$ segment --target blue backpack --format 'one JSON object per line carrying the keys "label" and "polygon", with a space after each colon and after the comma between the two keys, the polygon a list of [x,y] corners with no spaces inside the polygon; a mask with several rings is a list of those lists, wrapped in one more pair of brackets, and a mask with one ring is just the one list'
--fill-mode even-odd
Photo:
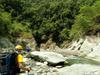
{"label": "blue backpack", "polygon": [[15,74],[20,72],[20,68],[19,70],[18,65],[17,58],[18,54],[16,53],[3,53],[2,55],[1,53],[0,59],[1,63],[0,64],[0,71],[1,75],[17,75]]}

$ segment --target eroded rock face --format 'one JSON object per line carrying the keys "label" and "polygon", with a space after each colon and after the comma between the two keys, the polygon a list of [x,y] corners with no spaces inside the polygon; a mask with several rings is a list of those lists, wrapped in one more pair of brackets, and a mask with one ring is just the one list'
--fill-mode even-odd
{"label": "eroded rock face", "polygon": [[80,50],[84,50],[85,51],[90,52],[94,50],[94,46],[95,48],[98,43],[98,41],[96,39],[98,38],[94,37],[95,38],[90,37],[86,37],[86,38],[80,49]]}
{"label": "eroded rock face", "polygon": [[0,37],[0,52],[10,52],[14,51],[14,46],[11,41],[7,38],[3,37]]}
{"label": "eroded rock face", "polygon": [[91,60],[99,61],[100,63],[100,42],[98,45],[94,47],[92,52],[88,54],[87,54],[86,58],[93,59]]}
{"label": "eroded rock face", "polygon": [[82,45],[84,41],[84,39],[80,38],[80,39],[72,42],[72,45],[66,50],[80,50],[80,48]]}
{"label": "eroded rock face", "polygon": [[91,59],[92,58],[96,58],[96,60],[100,60],[100,54],[99,56],[100,52],[100,49],[99,51],[100,47],[100,37],[92,36],[86,36],[84,39],[80,38],[79,40],[73,41],[71,46],[67,49],[65,50],[70,50],[71,52],[71,50],[75,51],[79,51],[79,56],[85,56],[83,57],[87,56],[86,57]]}
{"label": "eroded rock face", "polygon": [[[93,59],[91,60],[99,61],[100,63],[100,37],[89,37],[86,42],[85,41],[82,47],[84,47],[80,49],[83,49],[86,51],[86,50],[90,52],[86,55],[86,58]],[[87,48],[85,49],[83,48]]]}
{"label": "eroded rock face", "polygon": [[0,48],[7,48],[14,47],[14,46],[10,41],[9,39],[5,38],[1,37],[3,38],[0,38]]}
{"label": "eroded rock face", "polygon": [[[53,52],[47,52],[43,51],[45,52],[33,51],[35,52],[31,52],[32,57],[36,59],[36,58],[41,60],[44,61],[46,61],[51,64],[57,64],[65,61],[66,59],[60,54]],[[37,57],[38,57],[39,58],[37,58]]]}
{"label": "eroded rock face", "polygon": [[82,50],[90,52],[91,51],[95,50],[97,46],[100,42],[100,37],[92,36],[86,36],[84,39],[80,38],[80,39],[72,42],[72,45],[67,49],[70,50]]}

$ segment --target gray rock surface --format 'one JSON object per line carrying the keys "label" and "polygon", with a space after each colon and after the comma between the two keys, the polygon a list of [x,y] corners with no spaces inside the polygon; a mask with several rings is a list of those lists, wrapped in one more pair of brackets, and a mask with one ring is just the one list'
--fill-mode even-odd
{"label": "gray rock surface", "polygon": [[91,65],[87,64],[73,64],[75,65],[67,66],[59,70],[59,75],[96,75],[100,74],[99,72],[100,70],[100,66]]}
{"label": "gray rock surface", "polygon": [[29,59],[27,63],[27,60],[26,63],[27,67],[31,67],[32,69],[30,72],[20,73],[20,75],[59,75],[58,70],[57,68],[53,67],[47,65],[47,62],[39,62]]}
{"label": "gray rock surface", "polygon": [[49,63],[53,64],[57,64],[61,62],[64,62],[66,60],[63,56],[63,55],[53,52],[49,52],[43,51],[45,52],[33,51],[35,52],[31,52],[31,54],[33,57],[34,58],[38,57],[37,60],[39,57],[40,60],[49,62]]}
{"label": "gray rock surface", "polygon": [[81,50],[85,50],[83,51],[89,52],[93,51],[93,49],[97,44],[98,43],[94,42],[94,40],[90,38],[86,38],[80,49]]}
{"label": "gray rock surface", "polygon": [[100,63],[100,42],[98,45],[94,47],[92,52],[88,54],[87,54],[86,58],[93,59],[91,60],[99,61]]}
{"label": "gray rock surface", "polygon": [[1,38],[0,36],[0,48],[7,48],[14,47],[14,46],[8,38],[2,38],[4,37]]}
{"label": "gray rock surface", "polygon": [[78,40],[73,41],[69,48],[66,50],[80,50],[80,48],[84,41],[85,40],[81,38]]}

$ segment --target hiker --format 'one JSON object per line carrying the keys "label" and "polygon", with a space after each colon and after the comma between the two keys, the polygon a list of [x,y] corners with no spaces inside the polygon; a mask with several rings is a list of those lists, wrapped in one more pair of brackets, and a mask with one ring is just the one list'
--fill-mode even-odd
{"label": "hiker", "polygon": [[26,46],[26,51],[29,52],[32,50],[30,48],[27,44]]}
{"label": "hiker", "polygon": [[25,71],[29,71],[28,72],[32,69],[30,68],[26,68],[23,62],[23,58],[22,53],[23,47],[21,45],[17,45],[15,48],[18,53],[17,59],[18,63],[19,70],[20,69],[21,69]]}
{"label": "hiker", "polygon": [[30,53],[31,49],[27,44],[25,48],[27,53],[26,56],[28,58],[32,57],[31,56]]}

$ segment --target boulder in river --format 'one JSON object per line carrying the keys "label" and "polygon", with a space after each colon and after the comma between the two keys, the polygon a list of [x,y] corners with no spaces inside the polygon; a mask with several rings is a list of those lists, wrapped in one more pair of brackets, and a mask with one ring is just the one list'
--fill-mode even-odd
{"label": "boulder in river", "polygon": [[43,51],[45,52],[33,51],[35,52],[31,52],[32,57],[37,60],[47,61],[49,64],[55,64],[53,65],[60,63],[65,62],[65,60],[66,60],[64,56],[58,53],[53,52],[49,52]]}

